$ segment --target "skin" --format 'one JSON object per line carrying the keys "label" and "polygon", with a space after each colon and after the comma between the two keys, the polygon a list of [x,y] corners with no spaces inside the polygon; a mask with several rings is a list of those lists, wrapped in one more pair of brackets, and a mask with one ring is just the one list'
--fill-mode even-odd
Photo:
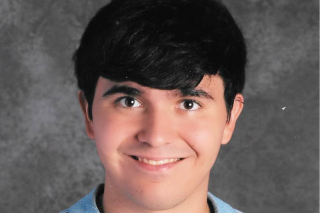
{"label": "skin", "polygon": [[[105,170],[105,191],[103,199],[105,213],[124,213],[139,212],[146,213],[161,212],[166,213],[191,212],[208,213],[207,194],[210,170],[216,159],[221,145],[228,143],[232,136],[236,121],[243,108],[243,97],[240,93],[236,95],[229,123],[227,120],[227,112],[224,97],[224,88],[222,79],[218,76],[205,76],[195,89],[200,91],[200,96],[189,95],[185,96],[178,90],[160,90],[142,86],[134,82],[123,82],[117,83],[100,77],[97,84],[92,109],[93,120],[88,117],[88,105],[81,92],[79,92],[79,101],[85,117],[87,134],[91,139],[95,140],[98,153]],[[136,160],[131,156],[143,157],[149,159],[158,160],[172,158],[183,158],[179,161],[159,166],[150,165]],[[128,88],[133,88],[140,92],[130,95],[117,92],[105,95],[115,86],[124,86]]]}

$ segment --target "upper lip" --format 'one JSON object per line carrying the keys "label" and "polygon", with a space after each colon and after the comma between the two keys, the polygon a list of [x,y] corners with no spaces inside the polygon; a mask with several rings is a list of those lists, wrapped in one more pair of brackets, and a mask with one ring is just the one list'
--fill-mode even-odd
{"label": "upper lip", "polygon": [[128,156],[139,158],[150,160],[158,161],[162,160],[171,159],[183,159],[183,157],[171,157],[173,156],[167,157],[153,157],[141,155],[130,155]]}

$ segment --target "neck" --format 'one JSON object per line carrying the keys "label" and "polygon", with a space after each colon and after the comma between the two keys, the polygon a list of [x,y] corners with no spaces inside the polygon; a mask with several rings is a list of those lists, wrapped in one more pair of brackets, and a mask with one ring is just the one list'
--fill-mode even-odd
{"label": "neck", "polygon": [[[103,199],[103,205],[104,213],[162,213],[195,213],[193,212],[202,213],[210,213],[210,209],[207,202],[207,194],[209,178],[207,176],[206,180],[202,181],[198,187],[194,191],[184,198],[175,203],[166,206],[165,202],[164,202],[159,199],[159,204],[157,204],[158,200],[156,199],[152,204],[144,203],[140,203],[136,202],[132,196],[121,192],[118,187],[106,179],[104,192]],[[168,193],[166,200],[171,200],[170,196]]]}

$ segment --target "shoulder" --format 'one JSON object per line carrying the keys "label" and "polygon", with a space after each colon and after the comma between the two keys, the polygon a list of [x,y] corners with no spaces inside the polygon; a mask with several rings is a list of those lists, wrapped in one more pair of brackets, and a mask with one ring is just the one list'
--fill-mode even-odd
{"label": "shoulder", "polygon": [[238,210],[235,209],[225,202],[218,198],[213,195],[212,193],[208,192],[208,199],[212,204],[215,210],[215,213],[243,213]]}
{"label": "shoulder", "polygon": [[100,191],[103,186],[103,184],[95,188],[87,195],[80,200],[75,204],[69,208],[65,210],[60,212],[61,213],[100,213],[96,204],[96,196],[98,192],[99,191]]}

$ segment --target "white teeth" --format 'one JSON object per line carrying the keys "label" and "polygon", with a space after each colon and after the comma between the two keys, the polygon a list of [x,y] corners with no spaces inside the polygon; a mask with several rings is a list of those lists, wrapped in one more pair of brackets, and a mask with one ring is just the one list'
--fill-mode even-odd
{"label": "white teeth", "polygon": [[149,164],[153,165],[157,165],[157,162],[153,160],[149,160]]}
{"label": "white teeth", "polygon": [[[148,160],[144,158],[143,161],[144,163],[148,163]],[[141,159],[140,157],[139,159]]]}
{"label": "white teeth", "polygon": [[169,163],[178,162],[176,161],[180,160],[180,158],[170,159],[166,159],[158,161],[153,160],[149,160],[145,158],[142,158],[138,157],[138,159],[141,163],[142,162],[152,165],[161,165]]}

